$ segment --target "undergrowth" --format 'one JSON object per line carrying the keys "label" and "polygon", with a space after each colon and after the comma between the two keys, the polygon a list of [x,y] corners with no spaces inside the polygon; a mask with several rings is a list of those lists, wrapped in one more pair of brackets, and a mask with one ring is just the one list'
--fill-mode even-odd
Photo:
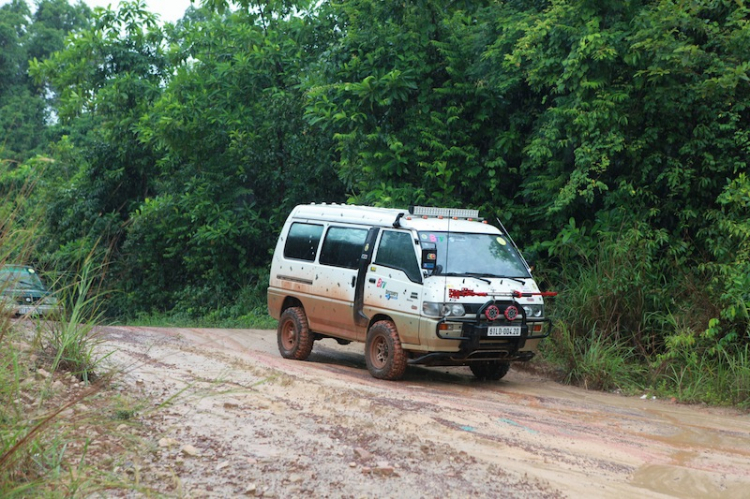
{"label": "undergrowth", "polygon": [[[2,312],[0,316],[0,498],[92,496],[116,489],[133,490],[133,485],[110,472],[120,457],[105,456],[91,448],[90,427],[117,436],[119,423],[112,417],[120,403],[108,394],[114,374],[100,364],[105,356],[97,354],[95,336],[91,333],[96,322],[97,294],[91,290],[99,271],[86,263],[70,285],[61,285],[54,294],[61,306],[60,313],[49,318],[35,317],[11,318],[17,298],[11,292],[12,281],[5,281]],[[27,222],[40,217],[29,216],[28,195],[33,186],[25,185],[5,193],[6,201],[0,208],[0,265],[30,262],[37,231]],[[26,224],[15,223],[25,219]]]}
{"label": "undergrowth", "polygon": [[542,281],[556,283],[557,298],[549,301],[547,310],[554,322],[552,335],[542,343],[542,357],[563,372],[564,381],[589,388],[630,393],[647,392],[654,396],[685,401],[750,408],[750,343],[746,334],[722,330],[720,317],[725,315],[719,304],[713,304],[706,292],[707,275],[680,266],[679,254],[667,259],[658,233],[650,232],[641,225],[635,224],[616,233],[600,233],[593,237],[571,224],[548,250],[559,261],[555,272],[542,273]]}
{"label": "undergrowth", "polygon": [[169,327],[207,327],[232,328],[275,329],[278,322],[269,316],[266,301],[266,295],[268,284],[268,271],[259,273],[250,284],[243,286],[239,291],[219,297],[215,289],[208,286],[198,289],[192,287],[179,292],[180,298],[172,309],[167,311],[159,310],[141,311],[131,316],[125,315],[118,319],[124,323],[136,326]]}

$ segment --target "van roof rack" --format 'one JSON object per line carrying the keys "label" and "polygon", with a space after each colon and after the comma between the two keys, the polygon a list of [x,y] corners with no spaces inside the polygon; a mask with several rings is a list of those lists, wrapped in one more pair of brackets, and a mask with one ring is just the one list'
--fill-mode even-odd
{"label": "van roof rack", "polygon": [[478,210],[466,209],[443,208],[415,206],[409,206],[409,213],[414,216],[444,218],[475,220],[480,220]]}

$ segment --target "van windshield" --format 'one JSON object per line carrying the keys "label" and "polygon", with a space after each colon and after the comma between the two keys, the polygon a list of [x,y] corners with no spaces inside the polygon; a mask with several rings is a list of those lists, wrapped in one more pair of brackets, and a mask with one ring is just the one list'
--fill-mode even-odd
{"label": "van windshield", "polygon": [[4,290],[9,289],[24,289],[45,290],[45,288],[39,277],[34,272],[24,268],[6,266],[4,267],[0,267],[0,289]]}
{"label": "van windshield", "polygon": [[457,233],[451,232],[419,232],[420,240],[423,246],[430,243],[435,244],[437,251],[437,259],[434,275],[467,275],[481,277],[528,278],[530,274],[520,255],[506,236],[496,234]]}

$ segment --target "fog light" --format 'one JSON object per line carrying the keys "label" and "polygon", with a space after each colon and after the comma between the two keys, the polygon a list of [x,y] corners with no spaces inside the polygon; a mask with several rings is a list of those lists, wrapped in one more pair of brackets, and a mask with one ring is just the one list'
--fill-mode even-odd
{"label": "fog light", "polygon": [[507,307],[504,313],[505,316],[507,320],[511,322],[517,318],[519,312],[516,307],[511,305]]}
{"label": "fog light", "polygon": [[462,323],[455,323],[443,322],[438,325],[438,332],[439,336],[444,338],[448,337],[453,338],[458,338],[462,336]]}

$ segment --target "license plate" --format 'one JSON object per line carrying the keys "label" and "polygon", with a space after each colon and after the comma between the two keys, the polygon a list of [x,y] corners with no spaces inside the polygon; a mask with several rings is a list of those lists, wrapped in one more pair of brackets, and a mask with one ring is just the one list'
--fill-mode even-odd
{"label": "license plate", "polygon": [[521,326],[492,326],[488,328],[488,336],[521,336]]}

